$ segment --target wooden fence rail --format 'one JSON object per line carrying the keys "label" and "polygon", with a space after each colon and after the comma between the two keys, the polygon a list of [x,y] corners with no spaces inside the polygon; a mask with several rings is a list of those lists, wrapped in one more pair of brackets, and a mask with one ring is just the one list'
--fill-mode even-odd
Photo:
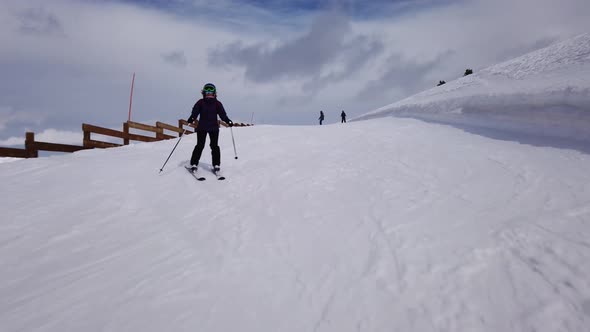
{"label": "wooden fence rail", "polygon": [[39,141],[35,141],[34,132],[26,132],[25,147],[24,149],[12,148],[0,148],[0,157],[34,158],[38,158],[39,151],[65,152],[69,153],[82,150],[87,148],[80,146],[64,144],[51,143]]}
{"label": "wooden fence rail", "polygon": [[0,147],[0,156],[5,157],[24,158],[28,158],[28,154],[26,150],[25,149],[11,148]]}
{"label": "wooden fence rail", "polygon": [[[86,149],[119,147],[124,145],[128,145],[130,141],[153,142],[168,139],[172,139],[179,136],[183,133],[189,134],[195,132],[197,121],[191,125],[185,119],[180,119],[177,126],[175,126],[161,122],[156,122],[155,126],[129,121],[123,123],[123,131],[82,123],[83,139],[82,146],[35,141],[34,132],[26,132],[25,149],[0,147],[0,157],[33,158],[38,158],[38,151],[46,151],[70,153]],[[95,134],[123,139],[121,144],[92,139],[92,134]],[[130,133],[130,129],[142,130],[155,134],[156,137]],[[250,124],[238,123],[234,123],[234,126],[250,126]],[[165,133],[164,130],[174,132],[175,136]],[[225,122],[219,121],[220,124],[227,127]],[[187,125],[190,129],[185,128]]]}
{"label": "wooden fence rail", "polygon": [[106,148],[122,146],[122,144],[113,143],[94,140],[90,137],[92,133],[125,139],[125,135],[123,132],[107,128],[101,127],[96,126],[88,124],[82,124],[83,136],[83,143],[84,147],[93,148]]}
{"label": "wooden fence rail", "polygon": [[[161,140],[161,138],[158,138],[158,135],[163,135],[163,129],[152,126],[134,122],[129,121],[123,124],[123,131],[125,135],[124,141],[124,145],[128,145],[130,140],[145,142],[152,142]],[[156,137],[153,137],[136,134],[131,134],[129,130],[131,128],[133,128],[156,133]]]}
{"label": "wooden fence rail", "polygon": [[[176,132],[177,136],[181,136],[180,135],[183,131],[182,126],[179,122],[179,126],[177,127],[161,122],[157,121],[159,122],[156,122],[156,126],[157,128],[161,128],[163,130],[167,130],[171,131]],[[172,136],[166,135],[164,132],[163,136],[166,137],[170,138],[174,138],[174,136]]]}

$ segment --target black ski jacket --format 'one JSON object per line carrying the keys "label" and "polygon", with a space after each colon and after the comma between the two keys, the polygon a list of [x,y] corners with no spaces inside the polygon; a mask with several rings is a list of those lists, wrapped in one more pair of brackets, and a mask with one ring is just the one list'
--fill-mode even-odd
{"label": "black ski jacket", "polygon": [[228,123],[231,121],[228,117],[222,103],[215,98],[204,98],[197,101],[193,108],[190,116],[187,121],[191,124],[195,119],[199,118],[198,124],[196,130],[203,131],[214,131],[219,130],[218,116],[224,121]]}

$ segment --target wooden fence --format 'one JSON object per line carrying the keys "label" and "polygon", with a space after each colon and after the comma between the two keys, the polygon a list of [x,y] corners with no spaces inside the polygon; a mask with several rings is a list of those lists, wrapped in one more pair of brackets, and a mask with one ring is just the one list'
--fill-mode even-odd
{"label": "wooden fence", "polygon": [[[35,141],[35,137],[33,132],[26,132],[25,147],[24,149],[0,147],[0,157],[33,158],[37,158],[40,151],[64,152],[69,153],[86,149],[120,147],[118,146],[128,145],[130,141],[153,142],[179,137],[181,133],[190,134],[194,133],[197,123],[190,124],[183,119],[179,119],[178,126],[175,126],[161,122],[156,122],[155,126],[129,121],[123,123],[123,130],[121,131],[97,126],[89,124],[82,124],[83,138],[82,146],[52,143]],[[122,140],[119,143],[107,142],[98,140],[92,138],[92,134],[107,136]],[[150,136],[130,132],[132,129],[151,133]],[[234,126],[250,126],[250,124],[238,123],[234,123]],[[227,127],[224,122],[220,121],[220,125]]]}

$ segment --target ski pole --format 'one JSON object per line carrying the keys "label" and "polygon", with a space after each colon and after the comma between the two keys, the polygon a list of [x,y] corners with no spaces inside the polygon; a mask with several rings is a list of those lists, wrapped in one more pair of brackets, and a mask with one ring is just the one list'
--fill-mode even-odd
{"label": "ski pole", "polygon": [[166,164],[170,158],[176,148],[184,135],[186,132],[187,131],[183,131],[183,135],[180,136],[177,142],[172,150],[170,154],[161,168],[159,173],[161,173],[163,170]]}
{"label": "ski pole", "polygon": [[230,130],[232,138],[232,142],[234,150],[235,159],[239,159],[238,158],[236,150],[235,142],[233,133],[233,129],[231,125],[230,128]]}

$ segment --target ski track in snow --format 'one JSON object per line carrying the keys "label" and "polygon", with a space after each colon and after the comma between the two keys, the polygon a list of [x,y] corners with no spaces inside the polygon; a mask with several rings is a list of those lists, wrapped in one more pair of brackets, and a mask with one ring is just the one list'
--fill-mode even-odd
{"label": "ski track in snow", "polygon": [[[515,331],[587,331],[590,324],[590,157],[577,151],[537,147],[485,138],[442,125],[427,124],[413,119],[385,119],[318,127],[285,127],[263,126],[234,130],[240,160],[233,160],[230,132],[222,129],[221,138],[225,181],[216,181],[211,173],[204,182],[196,182],[182,169],[196,141],[187,134],[162,174],[157,170],[175,142],[169,141],[1,164],[3,221],[0,225],[0,325],[3,331]],[[211,160],[207,146],[202,156],[204,166]]]}

